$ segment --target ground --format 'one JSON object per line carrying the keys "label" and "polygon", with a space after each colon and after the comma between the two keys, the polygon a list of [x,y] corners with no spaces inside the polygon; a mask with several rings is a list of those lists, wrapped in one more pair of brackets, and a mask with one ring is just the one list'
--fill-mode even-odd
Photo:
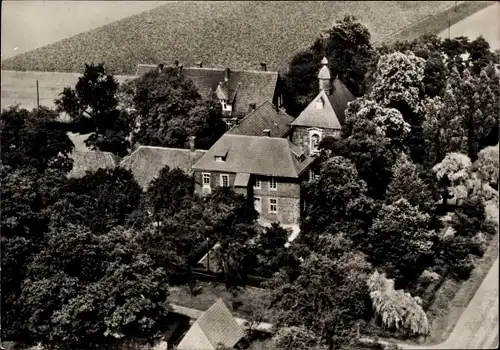
{"label": "ground", "polygon": [[267,1],[188,2],[178,1],[155,9],[75,36],[27,53],[21,54],[2,62],[2,69],[13,70],[32,70],[74,72],[82,71],[82,62],[103,61],[115,69],[115,74],[133,74],[138,63],[171,63],[177,59],[187,67],[201,60],[206,67],[228,67],[242,69],[259,69],[261,62],[266,62],[269,70],[284,68],[296,52],[312,44],[323,30],[330,28],[335,20],[351,14],[359,18],[369,29],[373,40],[393,32],[431,14],[436,13],[452,5],[450,1],[381,1],[289,2]]}

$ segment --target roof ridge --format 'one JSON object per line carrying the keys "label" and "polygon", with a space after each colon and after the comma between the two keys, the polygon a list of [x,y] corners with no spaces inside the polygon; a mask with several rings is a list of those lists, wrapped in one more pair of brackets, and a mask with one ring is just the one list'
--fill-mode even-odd
{"label": "roof ridge", "polygon": [[222,137],[226,136],[235,137],[253,138],[268,139],[273,139],[284,140],[288,140],[286,139],[281,137],[265,136],[249,135],[231,134],[225,133]]}
{"label": "roof ridge", "polygon": [[[242,73],[240,72],[249,73],[270,74],[277,74],[280,72],[276,71],[270,71],[254,70],[234,69],[230,69],[231,72],[235,72]],[[187,67],[183,67],[183,70],[189,69],[198,70],[206,70],[219,71],[224,72],[227,67],[223,68],[217,67],[202,67],[191,66]],[[159,65],[148,64],[144,64],[138,63],[137,66],[156,68]]]}

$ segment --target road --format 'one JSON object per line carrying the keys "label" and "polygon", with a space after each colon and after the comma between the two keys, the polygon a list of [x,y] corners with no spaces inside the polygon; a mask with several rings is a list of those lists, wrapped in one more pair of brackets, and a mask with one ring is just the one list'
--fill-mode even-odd
{"label": "road", "polygon": [[[488,41],[492,50],[500,49],[500,3],[496,2],[494,4],[458,22],[450,27],[450,37],[466,36],[473,40],[481,35]],[[438,35],[442,38],[448,38],[448,28]]]}

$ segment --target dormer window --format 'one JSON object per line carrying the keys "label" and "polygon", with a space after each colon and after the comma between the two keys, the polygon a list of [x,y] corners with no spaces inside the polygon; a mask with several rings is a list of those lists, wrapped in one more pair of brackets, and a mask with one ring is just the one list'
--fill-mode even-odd
{"label": "dormer window", "polygon": [[315,128],[309,130],[309,144],[310,152],[311,154],[315,154],[319,153],[319,145],[322,138],[322,133],[321,129],[317,129]]}
{"label": "dormer window", "polygon": [[214,155],[216,163],[217,162],[225,162],[226,160],[227,155],[228,151],[224,149],[222,150],[217,150]]}
{"label": "dormer window", "polygon": [[324,105],[324,103],[322,99],[321,98],[317,100],[316,103],[316,109],[323,109]]}

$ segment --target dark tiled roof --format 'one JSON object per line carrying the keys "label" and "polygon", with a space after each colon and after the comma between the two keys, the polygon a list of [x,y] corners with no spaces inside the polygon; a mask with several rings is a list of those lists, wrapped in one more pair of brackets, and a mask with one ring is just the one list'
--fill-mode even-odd
{"label": "dark tiled roof", "polygon": [[[336,78],[333,84],[333,91],[331,95],[328,95],[322,90],[290,125],[301,126],[318,127],[334,129],[340,129],[345,120],[345,109],[347,108],[347,104],[355,99],[355,98],[352,94],[338,78]],[[320,109],[316,108],[316,102],[321,99],[323,102],[323,108]]]}
{"label": "dark tiled roof", "polygon": [[[228,97],[235,97],[233,111],[236,116],[242,116],[248,113],[250,104],[254,103],[258,106],[267,101],[272,102],[274,97],[278,79],[278,72],[264,71],[251,71],[231,70],[227,84]],[[224,82],[225,74],[225,69],[211,68],[188,67],[183,69],[184,76],[192,80],[197,87],[201,95],[206,98],[216,91],[219,83]],[[158,67],[155,65],[147,65],[139,64],[137,70],[137,75],[142,75]]]}
{"label": "dark tiled roof", "polygon": [[289,124],[295,119],[282,110],[278,109],[270,102],[266,101],[240,121],[240,122],[226,133],[239,135],[262,136],[264,128],[270,130],[272,137],[284,137],[288,132],[290,128]]}
{"label": "dark tiled roof", "polygon": [[178,168],[189,174],[192,174],[191,166],[199,160],[207,151],[203,150],[196,150],[192,152],[188,149],[165,148],[161,147],[145,146],[141,146],[134,152],[123,160],[119,165],[125,168],[131,170],[135,179],[142,188],[146,189],[150,183],[167,164],[171,169]]}
{"label": "dark tiled roof", "polygon": [[73,160],[73,169],[69,172],[68,177],[76,178],[85,176],[86,172],[89,171],[94,172],[101,168],[105,169],[108,168],[114,168],[117,163],[117,158],[113,154],[108,152],[94,151],[72,151],[71,157]]}
{"label": "dark tiled roof", "polygon": [[[224,134],[193,167],[193,170],[208,171],[222,171],[234,173],[245,173],[280,177],[297,178],[302,170],[302,163],[308,161],[308,157],[303,158],[302,162],[297,162],[292,151],[294,145],[288,140],[284,138],[238,135]],[[215,155],[222,151],[229,150],[225,162],[215,161]]]}
{"label": "dark tiled roof", "polygon": [[244,330],[240,327],[231,313],[225,305],[221,298],[216,302],[201,316],[197,319],[176,348],[180,349],[203,350],[216,349],[219,343],[228,348],[233,348],[245,335]]}

